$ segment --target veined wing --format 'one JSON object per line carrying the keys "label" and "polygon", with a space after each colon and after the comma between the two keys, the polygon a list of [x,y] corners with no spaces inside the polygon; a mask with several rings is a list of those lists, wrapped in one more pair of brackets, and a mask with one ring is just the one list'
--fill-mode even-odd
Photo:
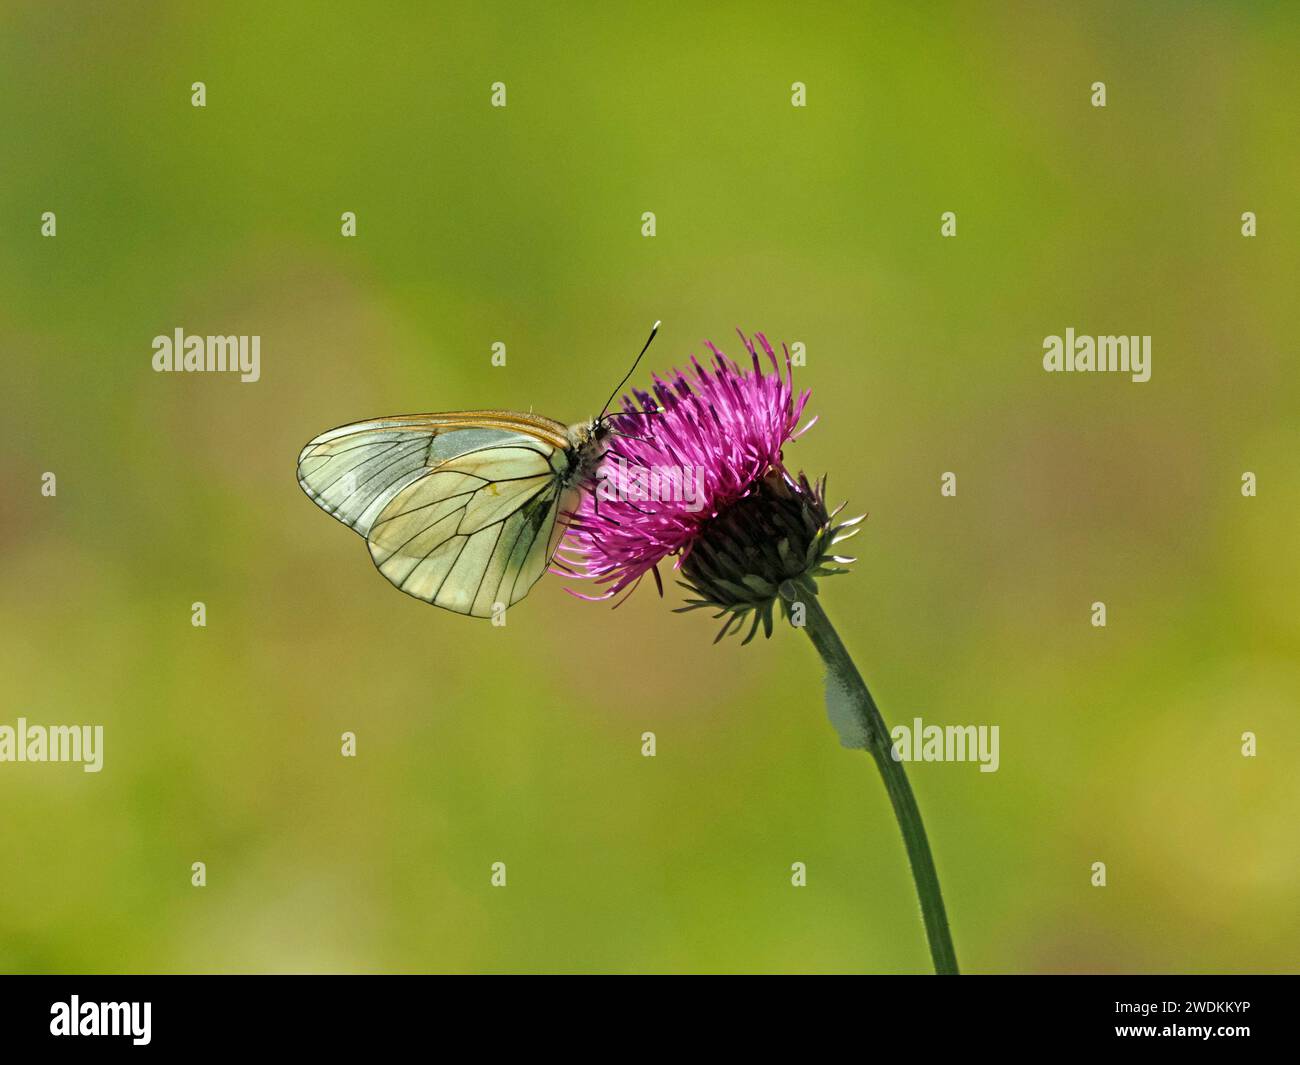
{"label": "veined wing", "polygon": [[316,437],[299,455],[300,486],[319,506],[367,538],[375,564],[394,585],[417,598],[465,614],[490,617],[494,604],[519,602],[546,570],[564,527],[559,515],[577,505],[577,492],[562,490],[561,475],[568,470],[570,442],[564,425],[545,418],[500,411],[480,411],[383,419],[341,427]]}
{"label": "veined wing", "polygon": [[371,525],[368,539],[373,561],[384,576],[405,593],[450,610],[479,617],[491,616],[495,604],[509,606],[523,598],[548,567],[563,528],[560,518],[566,507],[576,506],[575,492],[562,490],[560,476],[567,467],[567,453],[555,451],[548,459],[532,449],[508,445],[475,452],[447,461],[398,492]]}
{"label": "veined wing", "polygon": [[446,460],[508,443],[534,448],[547,457],[570,446],[563,424],[543,417],[504,411],[491,410],[403,416],[356,423],[333,429],[313,439],[302,451],[297,464],[300,487],[323,509],[365,537],[372,522],[397,493]]}

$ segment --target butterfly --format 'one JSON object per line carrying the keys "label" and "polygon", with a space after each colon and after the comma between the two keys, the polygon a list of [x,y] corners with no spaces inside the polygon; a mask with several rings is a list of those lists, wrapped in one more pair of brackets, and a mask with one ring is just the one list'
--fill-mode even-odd
{"label": "butterfly", "polygon": [[[583,491],[595,476],[613,430],[607,404],[597,418],[569,425],[543,416],[502,410],[482,410],[386,417],[336,427],[315,437],[299,453],[297,483],[313,502],[366,539],[374,565],[395,587],[423,601],[468,616],[489,617],[523,599],[548,568]],[[660,327],[657,321],[633,366],[611,396],[611,403],[633,372]]]}

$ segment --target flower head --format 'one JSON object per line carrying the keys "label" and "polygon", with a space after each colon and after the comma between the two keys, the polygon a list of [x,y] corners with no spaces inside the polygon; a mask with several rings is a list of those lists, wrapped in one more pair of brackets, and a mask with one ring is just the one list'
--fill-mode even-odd
{"label": "flower head", "polygon": [[611,441],[591,489],[584,493],[557,557],[557,571],[592,580],[604,588],[590,599],[606,599],[636,585],[669,556],[687,579],[684,585],[699,597],[685,609],[711,605],[731,615],[720,637],[754,611],[753,635],[760,618],[770,635],[772,608],[782,584],[833,571],[824,564],[834,558],[825,550],[852,521],[834,527],[822,499],[823,487],[787,473],[782,447],[804,433],[816,419],[797,429],[810,392],[794,393],[789,351],[782,366],[764,335],[756,337],[774,372],[765,374],[758,348],[742,334],[752,368],[743,369],[711,344],[712,361],[706,367],[692,357],[688,374],[676,370],[667,381],[654,376],[652,394],[633,389],[634,398],[624,396],[621,413],[610,416]]}

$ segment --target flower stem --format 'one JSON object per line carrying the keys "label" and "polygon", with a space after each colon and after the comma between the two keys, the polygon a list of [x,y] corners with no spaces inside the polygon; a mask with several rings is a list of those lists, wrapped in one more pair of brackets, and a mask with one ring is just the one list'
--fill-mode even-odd
{"label": "flower stem", "polygon": [[828,680],[837,679],[851,703],[852,710],[866,734],[866,748],[875,760],[881,774],[903,836],[919,898],[930,949],[936,974],[958,974],[958,968],[936,871],[919,810],[901,762],[893,757],[888,729],[865,683],[815,595],[801,596],[806,606],[806,630],[828,669]]}

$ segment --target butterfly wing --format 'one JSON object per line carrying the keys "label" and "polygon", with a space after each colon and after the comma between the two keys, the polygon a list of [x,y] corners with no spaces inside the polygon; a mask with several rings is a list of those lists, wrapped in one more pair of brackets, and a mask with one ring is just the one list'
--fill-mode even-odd
{"label": "butterfly wing", "polygon": [[546,457],[534,448],[506,444],[445,462],[399,492],[377,517],[367,537],[376,567],[396,586],[411,595],[455,612],[489,617],[495,603],[510,605],[521,599],[544,572],[550,560],[550,545],[561,507],[560,472],[552,461],[568,462],[563,451]]}
{"label": "butterfly wing", "polygon": [[522,599],[547,568],[563,528],[559,515],[576,505],[576,492],[563,490],[562,477],[569,467],[569,440],[562,424],[533,416],[493,411],[443,415],[424,415],[359,423],[320,435],[305,448],[299,460],[299,481],[306,493],[325,510],[366,538],[376,567],[398,588],[420,599],[460,613],[487,617],[497,602],[510,605]]}

